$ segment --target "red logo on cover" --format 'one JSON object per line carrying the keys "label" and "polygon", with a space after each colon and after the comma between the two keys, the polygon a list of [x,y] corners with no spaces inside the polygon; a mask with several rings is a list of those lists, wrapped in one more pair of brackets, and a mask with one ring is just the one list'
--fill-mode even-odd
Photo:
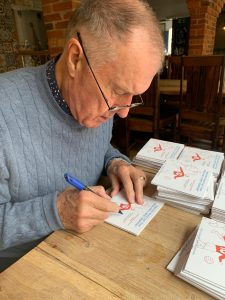
{"label": "red logo on cover", "polygon": [[225,259],[225,246],[222,246],[216,245],[216,252],[217,252],[222,255],[219,256],[219,262],[222,262],[223,259]]}
{"label": "red logo on cover", "polygon": [[185,175],[183,170],[181,166],[180,169],[180,171],[175,171],[173,172],[174,176],[174,179],[176,179],[180,177],[184,177],[184,175]]}
{"label": "red logo on cover", "polygon": [[201,160],[201,158],[199,154],[197,152],[196,155],[192,156],[192,160],[194,161]]}
{"label": "red logo on cover", "polygon": [[158,145],[160,146],[155,146],[154,148],[154,152],[157,152],[162,150],[162,148],[160,144]]}
{"label": "red logo on cover", "polygon": [[131,204],[129,203],[126,204],[122,203],[120,205],[120,210],[129,210],[131,208]]}
{"label": "red logo on cover", "polygon": [[[222,255],[219,256],[219,262],[222,262],[223,259],[225,259],[225,246],[222,246],[216,245],[216,252],[217,252]],[[225,236],[223,236],[224,241],[225,240]]]}

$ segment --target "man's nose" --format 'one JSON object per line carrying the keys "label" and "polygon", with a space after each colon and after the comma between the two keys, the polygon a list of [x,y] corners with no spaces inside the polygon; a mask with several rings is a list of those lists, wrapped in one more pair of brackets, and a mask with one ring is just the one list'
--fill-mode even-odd
{"label": "man's nose", "polygon": [[120,109],[117,113],[117,115],[121,118],[126,118],[129,112],[129,108],[122,108],[124,109]]}

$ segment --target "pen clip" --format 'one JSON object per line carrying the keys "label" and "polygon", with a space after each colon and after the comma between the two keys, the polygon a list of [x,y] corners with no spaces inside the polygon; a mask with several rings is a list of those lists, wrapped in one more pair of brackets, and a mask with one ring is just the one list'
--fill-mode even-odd
{"label": "pen clip", "polygon": [[71,176],[67,173],[65,173],[64,176],[65,180],[70,184],[75,187],[79,190],[80,190],[80,191],[85,189],[86,187],[86,186],[82,184],[79,180]]}

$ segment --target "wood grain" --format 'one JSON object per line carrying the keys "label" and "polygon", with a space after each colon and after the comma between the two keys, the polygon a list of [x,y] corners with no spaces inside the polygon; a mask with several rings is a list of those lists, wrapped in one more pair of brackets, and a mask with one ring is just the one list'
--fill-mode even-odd
{"label": "wood grain", "polygon": [[165,206],[138,237],[133,236],[107,224],[103,224],[95,228],[91,232],[80,235],[71,232],[59,231],[54,233],[37,247],[0,275],[0,299],[212,299],[212,298],[190,285],[179,279],[166,270],[166,266],[194,228],[200,221],[200,217],[171,207]]}
{"label": "wood grain", "polygon": [[[0,274],[0,299],[18,299],[23,300],[32,299],[102,299],[152,299],[156,300],[181,299],[199,300],[212,298],[203,292],[186,283],[169,272],[166,267],[170,261],[195,227],[200,221],[201,217],[165,205],[139,236],[134,236],[110,225],[105,224],[95,227],[92,231],[80,235],[73,232],[57,231],[51,235],[34,249],[5,271]],[[146,191],[151,194],[155,190],[149,185]]]}

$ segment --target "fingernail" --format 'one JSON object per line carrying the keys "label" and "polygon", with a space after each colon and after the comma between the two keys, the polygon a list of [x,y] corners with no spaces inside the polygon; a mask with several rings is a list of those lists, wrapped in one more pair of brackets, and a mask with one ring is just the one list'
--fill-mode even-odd
{"label": "fingernail", "polygon": [[135,204],[135,199],[133,198],[131,198],[129,202],[133,204],[134,202]]}
{"label": "fingernail", "polygon": [[144,199],[139,199],[138,202],[139,205],[143,205],[144,203]]}

